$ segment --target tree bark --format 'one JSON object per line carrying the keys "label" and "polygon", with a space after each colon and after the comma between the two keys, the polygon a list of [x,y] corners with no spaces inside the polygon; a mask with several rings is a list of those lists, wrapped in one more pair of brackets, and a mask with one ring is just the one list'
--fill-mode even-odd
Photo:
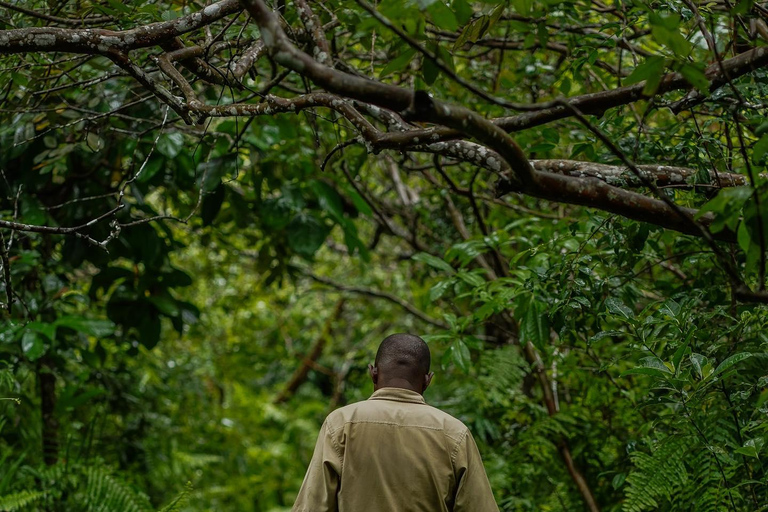
{"label": "tree bark", "polygon": [[53,363],[49,356],[44,356],[39,360],[37,370],[37,376],[40,388],[42,428],[42,443],[43,459],[46,465],[53,465],[57,463],[59,448],[58,436],[59,424],[55,415],[56,399],[56,379]]}
{"label": "tree bark", "polygon": [[345,300],[342,298],[337,303],[333,312],[326,321],[320,335],[315,342],[310,352],[302,361],[301,365],[296,369],[287,385],[274,401],[277,404],[283,403],[289,399],[306,380],[312,366],[320,356],[330,337],[332,327],[334,322],[340,318],[342,313]]}

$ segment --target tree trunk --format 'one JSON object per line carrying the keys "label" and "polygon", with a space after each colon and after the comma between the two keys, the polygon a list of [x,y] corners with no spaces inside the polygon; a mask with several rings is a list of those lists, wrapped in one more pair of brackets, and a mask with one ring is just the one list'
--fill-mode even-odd
{"label": "tree trunk", "polygon": [[41,404],[42,430],[42,442],[43,458],[46,465],[52,465],[57,463],[59,447],[58,438],[58,432],[59,424],[54,412],[56,404],[56,380],[51,359],[47,356],[40,359],[37,370],[37,376],[40,388]]}

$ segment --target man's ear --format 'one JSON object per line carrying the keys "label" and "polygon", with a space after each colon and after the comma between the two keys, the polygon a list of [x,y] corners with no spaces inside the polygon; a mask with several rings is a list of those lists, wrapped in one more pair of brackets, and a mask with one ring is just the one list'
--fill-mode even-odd
{"label": "man's ear", "polygon": [[369,374],[371,378],[374,385],[377,385],[378,381],[378,368],[372,365],[373,364],[368,364]]}
{"label": "man's ear", "polygon": [[434,376],[434,372],[430,372],[424,376],[424,381],[423,390],[426,390],[431,383],[432,380]]}

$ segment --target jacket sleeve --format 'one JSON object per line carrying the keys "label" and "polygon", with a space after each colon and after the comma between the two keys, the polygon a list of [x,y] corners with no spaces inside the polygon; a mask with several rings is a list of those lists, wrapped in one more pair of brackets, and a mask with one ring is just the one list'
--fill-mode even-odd
{"label": "jacket sleeve", "polygon": [[495,501],[482,461],[479,451],[471,433],[467,431],[465,437],[457,444],[454,465],[457,477],[457,486],[453,512],[498,512],[498,507]]}
{"label": "jacket sleeve", "polygon": [[323,424],[318,437],[313,456],[296,500],[291,512],[337,512],[337,492],[339,488],[342,465],[342,457],[340,448],[333,438],[326,419]]}

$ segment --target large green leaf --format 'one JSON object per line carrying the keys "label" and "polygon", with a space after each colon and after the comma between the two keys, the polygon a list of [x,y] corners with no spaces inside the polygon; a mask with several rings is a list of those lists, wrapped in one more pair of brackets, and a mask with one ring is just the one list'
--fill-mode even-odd
{"label": "large green leaf", "polygon": [[520,321],[520,337],[521,343],[531,343],[538,349],[544,351],[548,345],[550,338],[550,333],[549,320],[545,312],[545,309],[541,303],[533,299],[527,308],[523,317]]}
{"label": "large green leaf", "polygon": [[35,361],[45,354],[46,350],[46,346],[44,340],[39,333],[31,330],[26,330],[23,334],[21,340],[21,349],[25,356],[31,361]]}
{"label": "large green leaf", "polygon": [[286,227],[287,238],[289,246],[297,253],[307,258],[311,258],[322,245],[330,232],[330,228],[316,217],[302,213],[297,215]]}
{"label": "large green leaf", "polygon": [[453,268],[447,262],[428,253],[421,252],[414,255],[412,257],[413,260],[425,263],[430,266],[434,268],[442,271],[451,274],[455,272]]}
{"label": "large green leaf", "polygon": [[99,338],[107,337],[113,334],[115,330],[113,322],[103,319],[92,319],[79,316],[62,316],[57,319],[55,323],[56,327],[64,327]]}

